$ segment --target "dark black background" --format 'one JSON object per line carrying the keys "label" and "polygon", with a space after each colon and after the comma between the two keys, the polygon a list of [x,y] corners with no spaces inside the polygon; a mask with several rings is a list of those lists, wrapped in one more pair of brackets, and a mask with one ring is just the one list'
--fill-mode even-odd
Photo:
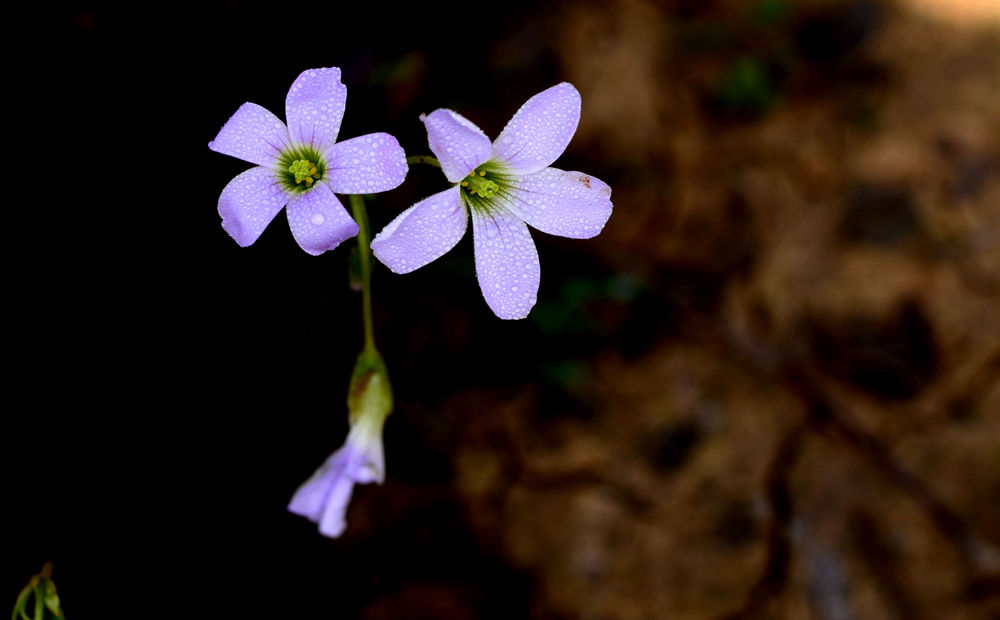
{"label": "dark black background", "polygon": [[[30,180],[16,190],[7,225],[10,303],[5,464],[2,600],[12,604],[20,587],[49,560],[69,617],[350,617],[379,598],[423,582],[450,583],[488,617],[521,616],[531,592],[526,579],[494,558],[464,531],[460,511],[441,491],[450,481],[448,458],[414,442],[407,419],[432,414],[436,397],[478,382],[516,385],[530,377],[524,349],[538,334],[532,323],[504,323],[492,317],[475,284],[470,238],[431,268],[401,279],[377,265],[375,276],[376,329],[398,394],[397,410],[387,426],[388,483],[357,492],[386,494],[372,514],[350,516],[351,534],[336,542],[323,539],[312,524],[284,510],[294,489],[342,441],[347,429],[344,401],[349,370],[360,345],[360,297],[346,286],[347,245],[317,258],[298,250],[281,213],[253,247],[240,249],[220,227],[215,203],[226,182],[249,165],[207,150],[206,145],[241,103],[252,100],[283,117],[285,92],[301,70],[339,65],[349,92],[341,137],[386,130],[397,137],[409,154],[429,153],[418,115],[442,106],[461,109],[494,136],[524,99],[561,79],[543,29],[515,3],[499,7],[458,3],[209,3],[137,4],[127,8],[95,4],[59,5],[47,15],[17,15],[8,28],[32,39],[27,62],[16,63],[30,86],[13,130],[28,133]],[[375,231],[418,198],[445,187],[438,170],[413,168],[404,187],[382,196],[368,207]],[[391,499],[394,484],[442,495],[415,514]]]}

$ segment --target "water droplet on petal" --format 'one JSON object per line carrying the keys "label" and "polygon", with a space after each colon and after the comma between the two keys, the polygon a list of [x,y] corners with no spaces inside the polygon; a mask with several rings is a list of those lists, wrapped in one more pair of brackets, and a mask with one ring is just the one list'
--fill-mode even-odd
{"label": "water droplet on petal", "polygon": [[315,213],[310,219],[311,223],[317,226],[321,226],[325,221],[324,215],[320,213]]}

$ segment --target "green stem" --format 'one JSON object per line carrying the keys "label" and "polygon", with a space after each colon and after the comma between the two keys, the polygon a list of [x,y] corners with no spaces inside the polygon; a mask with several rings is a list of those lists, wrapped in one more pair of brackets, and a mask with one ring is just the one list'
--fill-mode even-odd
{"label": "green stem", "polygon": [[364,346],[363,353],[377,353],[374,338],[371,297],[371,270],[370,227],[363,197],[352,193],[349,198],[354,218],[360,228],[357,237],[361,273],[363,322],[364,330]]}
{"label": "green stem", "polygon": [[18,620],[18,615],[24,616],[24,608],[26,607],[27,601],[32,592],[30,584],[24,587],[17,598],[12,615],[12,620]]}
{"label": "green stem", "polygon": [[435,157],[421,155],[409,156],[406,159],[408,165],[417,164],[427,164],[441,169],[441,164]]}

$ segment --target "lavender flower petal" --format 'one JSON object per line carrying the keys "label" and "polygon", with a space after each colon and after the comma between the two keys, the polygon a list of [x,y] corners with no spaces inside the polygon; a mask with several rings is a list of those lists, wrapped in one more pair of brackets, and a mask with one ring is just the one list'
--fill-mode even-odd
{"label": "lavender flower petal", "polygon": [[433,195],[415,204],[394,219],[371,241],[371,248],[376,257],[394,272],[399,274],[408,273],[440,257],[456,245],[466,232],[468,216],[461,201],[459,187],[454,187]]}
{"label": "lavender flower petal", "polygon": [[213,141],[207,145],[211,150],[262,166],[270,166],[289,141],[289,133],[283,122],[268,110],[258,105],[249,102],[243,104],[226,123]]}
{"label": "lavender flower petal", "polygon": [[455,112],[447,109],[437,109],[429,115],[421,115],[421,119],[424,123],[428,133],[428,140],[430,148],[441,164],[443,172],[448,180],[454,183],[458,182],[474,169],[489,159],[493,150],[488,137],[472,122]]}
{"label": "lavender flower petal", "polygon": [[290,134],[295,141],[310,145],[323,152],[334,144],[338,135],[345,108],[347,89],[341,82],[341,73],[339,68],[322,68],[303,71],[293,83],[286,97],[286,117]]}
{"label": "lavender flower petal", "polygon": [[346,514],[355,481],[349,474],[363,458],[360,448],[348,441],[345,445],[328,458],[320,468],[304,483],[298,488],[288,506],[290,512],[302,516],[319,525],[320,532],[328,537],[337,538],[346,528]]}
{"label": "lavender flower petal", "polygon": [[383,482],[385,469],[381,433],[381,421],[373,425],[371,420],[362,420],[351,429],[343,446],[328,458],[307,481],[299,487],[288,506],[288,510],[319,524],[320,533],[330,537],[338,537],[346,528],[346,512],[355,483]]}
{"label": "lavender flower petal", "polygon": [[514,189],[505,198],[504,207],[531,226],[549,234],[578,239],[590,238],[599,234],[612,213],[611,188],[595,177],[574,171],[570,172],[550,167],[533,174],[517,178],[513,181]]}
{"label": "lavender flower petal", "polygon": [[516,215],[505,213],[487,214],[472,212],[476,269],[481,290],[490,308],[500,319],[518,319],[526,317],[535,303],[540,280],[540,267],[535,246],[526,225]]}
{"label": "lavender flower petal", "polygon": [[503,161],[516,172],[528,174],[542,170],[553,162],[562,154],[575,132],[580,118],[581,104],[580,94],[571,84],[564,82],[539,93],[528,100],[514,115],[494,143],[492,151],[493,158]]}
{"label": "lavender flower petal", "polygon": [[255,242],[275,216],[289,200],[289,197],[277,181],[272,170],[261,167],[254,167],[234,177],[221,193],[217,209],[222,219],[222,227],[240,246],[247,247]]}
{"label": "lavender flower petal", "polygon": [[387,133],[373,133],[337,143],[327,151],[327,183],[334,192],[344,194],[357,194],[381,192],[395,188],[403,182],[408,170],[405,153],[395,138]]}
{"label": "lavender flower petal", "polygon": [[356,223],[327,186],[323,183],[319,183],[311,189],[291,199],[286,211],[290,227],[294,237],[302,249],[313,256],[335,248],[343,241],[356,235],[359,229]]}
{"label": "lavender flower petal", "polygon": [[320,533],[328,537],[337,538],[346,530],[346,512],[349,505],[355,481],[346,476],[341,476],[334,481],[321,517],[318,522]]}
{"label": "lavender flower petal", "polygon": [[346,451],[348,446],[346,444],[328,457],[312,476],[297,489],[288,506],[288,510],[293,513],[304,517],[315,523],[319,521],[325,511],[332,491],[339,480],[343,480],[348,455]]}
{"label": "lavender flower petal", "polygon": [[[384,482],[384,464],[381,435],[365,438],[359,437],[355,427],[349,435],[345,444],[341,449],[342,457],[327,474],[328,488],[320,518],[311,520],[319,523],[319,530],[323,535],[333,538],[339,537],[346,528],[346,513],[355,483]],[[290,503],[289,510],[295,513]]]}

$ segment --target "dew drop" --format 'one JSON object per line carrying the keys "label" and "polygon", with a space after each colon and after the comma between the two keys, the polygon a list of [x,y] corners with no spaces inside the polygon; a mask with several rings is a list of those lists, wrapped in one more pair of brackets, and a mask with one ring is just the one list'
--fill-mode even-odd
{"label": "dew drop", "polygon": [[321,226],[325,221],[324,215],[320,213],[315,213],[310,219],[311,223],[317,226]]}

